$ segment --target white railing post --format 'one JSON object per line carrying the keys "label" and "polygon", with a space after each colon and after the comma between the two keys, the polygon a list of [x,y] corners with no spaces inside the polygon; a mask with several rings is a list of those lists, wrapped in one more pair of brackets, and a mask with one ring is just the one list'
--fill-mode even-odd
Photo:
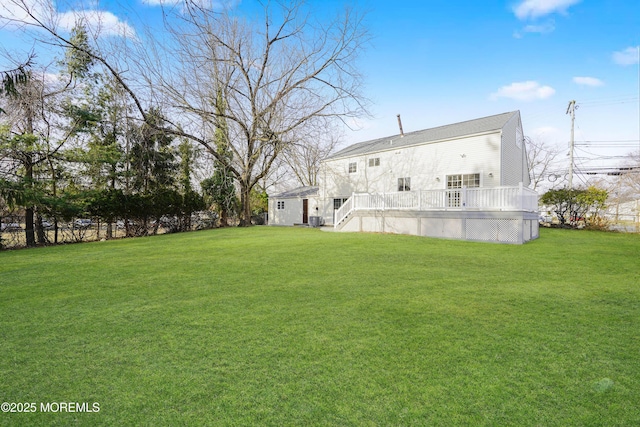
{"label": "white railing post", "polygon": [[523,211],[524,211],[524,196],[525,198],[523,182],[519,182],[518,191],[519,189],[518,193],[520,201],[520,210]]}
{"label": "white railing post", "polygon": [[450,210],[484,210],[488,209],[533,211],[537,209],[537,193],[533,190],[526,188],[522,182],[518,186],[487,188],[469,188],[465,187],[454,189],[426,190],[422,191],[382,193],[352,193],[351,197],[338,209],[334,211],[334,224],[341,223],[352,211],[363,210],[375,210],[383,212],[389,210]]}
{"label": "white railing post", "polygon": [[467,188],[463,186],[462,188],[461,195],[461,201],[460,201],[462,209],[465,210],[466,210],[467,197]]}

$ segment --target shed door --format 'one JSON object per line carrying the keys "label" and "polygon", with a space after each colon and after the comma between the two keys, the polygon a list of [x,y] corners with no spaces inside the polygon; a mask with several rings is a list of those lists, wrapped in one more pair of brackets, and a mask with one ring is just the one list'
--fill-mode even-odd
{"label": "shed door", "polygon": [[303,215],[302,222],[303,224],[307,224],[308,222],[308,199],[303,199]]}

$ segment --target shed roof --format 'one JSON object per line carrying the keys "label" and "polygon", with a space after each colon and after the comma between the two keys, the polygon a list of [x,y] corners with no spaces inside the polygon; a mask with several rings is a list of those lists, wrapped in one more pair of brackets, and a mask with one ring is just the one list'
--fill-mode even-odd
{"label": "shed roof", "polygon": [[500,130],[515,115],[519,115],[519,111],[514,111],[477,119],[442,126],[408,133],[405,133],[403,137],[400,134],[354,144],[341,150],[327,158],[327,160],[356,156],[369,153],[373,153],[405,146],[417,145],[482,133]]}
{"label": "shed roof", "polygon": [[291,190],[280,193],[271,197],[275,198],[291,198],[304,197],[309,196],[318,195],[319,186],[302,186],[304,187],[299,187]]}

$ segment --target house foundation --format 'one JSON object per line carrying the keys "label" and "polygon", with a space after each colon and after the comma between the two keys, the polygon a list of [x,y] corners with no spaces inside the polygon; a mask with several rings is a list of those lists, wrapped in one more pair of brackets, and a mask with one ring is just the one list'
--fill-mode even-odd
{"label": "house foundation", "polygon": [[538,238],[539,234],[539,226],[537,214],[533,212],[511,211],[404,211],[393,210],[388,211],[359,209],[355,211],[346,219],[336,226],[336,231],[351,232],[370,232],[404,234],[440,238],[471,241],[519,244]]}

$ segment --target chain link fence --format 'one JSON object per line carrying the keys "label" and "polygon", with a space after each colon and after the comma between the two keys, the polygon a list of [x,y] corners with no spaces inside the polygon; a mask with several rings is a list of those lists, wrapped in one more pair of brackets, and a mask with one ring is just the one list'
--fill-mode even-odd
{"label": "chain link fence", "polygon": [[[34,231],[36,245],[47,245],[85,242],[162,234],[215,228],[219,226],[216,212],[204,211],[195,213],[189,217],[162,217],[157,220],[142,220],[124,219],[109,223],[104,222],[91,218],[76,218],[70,221],[56,221],[52,219],[42,219],[41,225],[36,224]],[[4,210],[0,215],[0,249],[14,249],[26,247],[26,235],[25,216],[18,213]]]}

